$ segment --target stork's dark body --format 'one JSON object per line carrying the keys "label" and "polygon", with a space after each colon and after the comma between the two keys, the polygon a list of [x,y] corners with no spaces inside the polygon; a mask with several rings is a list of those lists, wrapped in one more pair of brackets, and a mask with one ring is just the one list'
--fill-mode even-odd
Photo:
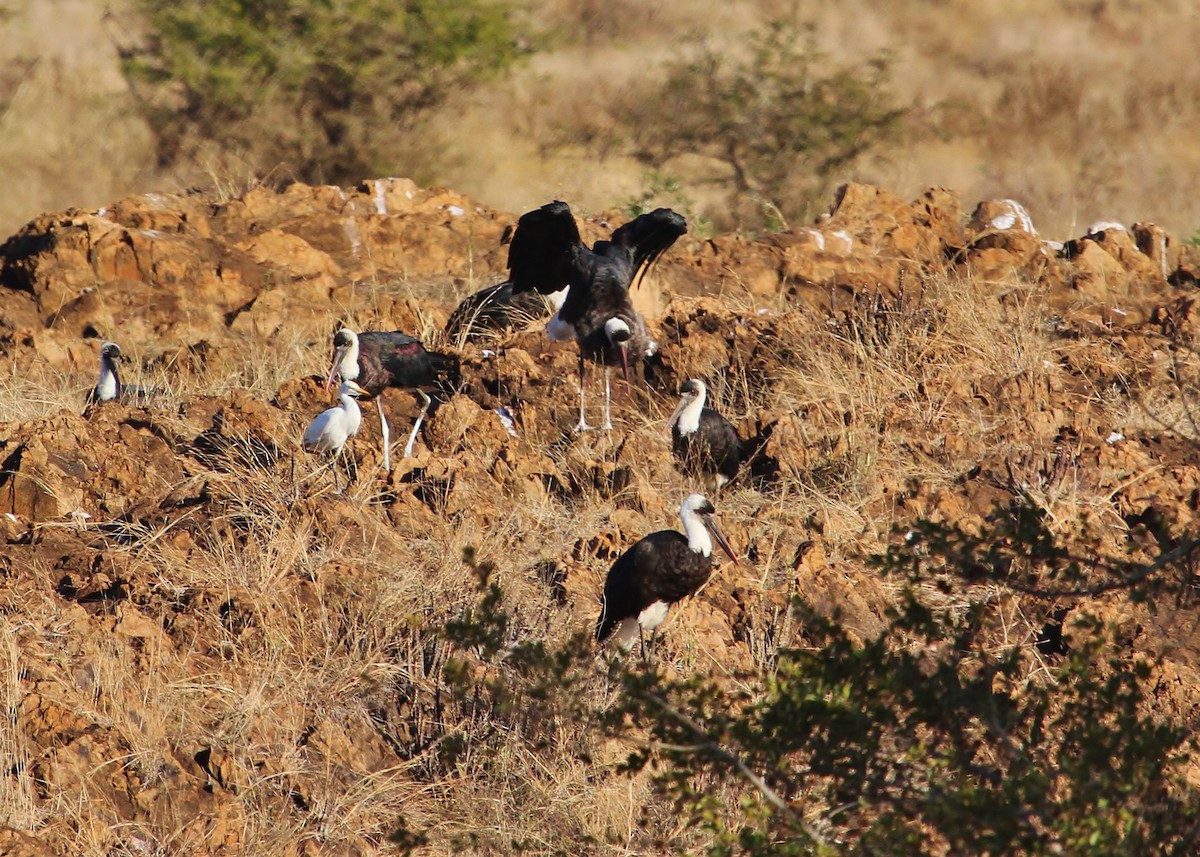
{"label": "stork's dark body", "polygon": [[669,209],[662,208],[640,216],[615,230],[611,240],[599,240],[589,249],[581,240],[578,228],[567,204],[558,200],[521,216],[509,250],[510,279],[514,295],[533,290],[547,295],[569,285],[570,289],[557,318],[574,329],[583,357],[610,365],[619,365],[619,355],[605,337],[604,326],[609,319],[621,318],[632,332],[627,351],[639,360],[646,356],[650,341],[644,321],[633,306],[628,291],[661,254],[686,232],[686,219]]}
{"label": "stork's dark body", "polygon": [[398,331],[365,331],[358,334],[359,352],[358,356],[359,376],[356,381],[373,396],[378,396],[385,388],[420,389],[433,387],[457,371],[457,360],[451,355],[428,351],[418,339]]}
{"label": "stork's dark body", "polygon": [[[598,240],[590,249],[582,243],[576,222],[566,203],[557,200],[522,216],[514,233],[508,260],[514,295],[533,290],[547,295],[568,287],[564,303],[546,328],[551,338],[560,341],[574,336],[579,348],[580,417],[574,431],[589,430],[584,410],[585,369],[588,359],[609,367],[620,365],[627,382],[631,365],[637,371],[653,349],[643,318],[634,307],[628,291],[663,252],[687,230],[685,218],[664,207],[638,217],[614,231],[611,240]],[[611,394],[606,367],[604,430],[611,429]]]}
{"label": "stork's dark body", "polygon": [[642,611],[660,601],[670,605],[694,593],[711,577],[712,555],[692,550],[684,534],[670,530],[664,530],[649,534],[637,542],[616,561],[609,571],[604,590],[604,606],[596,632],[596,642],[604,642],[626,619],[638,617]]}
{"label": "stork's dark body", "polygon": [[685,472],[700,476],[719,475],[731,482],[736,476],[742,460],[742,443],[734,427],[728,420],[715,410],[706,407],[701,410],[698,430],[684,434],[677,422],[672,429],[672,452]]}
{"label": "stork's dark body", "polygon": [[455,343],[461,338],[466,341],[473,341],[484,337],[489,333],[521,326],[532,320],[546,317],[549,311],[545,298],[535,292],[525,292],[514,294],[511,280],[481,290],[463,300],[451,315],[444,330],[446,338]]}

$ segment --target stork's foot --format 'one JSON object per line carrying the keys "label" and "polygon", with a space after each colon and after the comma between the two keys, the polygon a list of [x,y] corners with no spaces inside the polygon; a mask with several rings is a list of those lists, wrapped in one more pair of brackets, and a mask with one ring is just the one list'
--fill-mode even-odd
{"label": "stork's foot", "polygon": [[584,432],[593,430],[593,426],[589,425],[582,417],[574,427],[573,431],[576,433]]}
{"label": "stork's foot", "polygon": [[613,424],[610,419],[605,421],[601,427],[602,431],[611,431],[613,428]]}

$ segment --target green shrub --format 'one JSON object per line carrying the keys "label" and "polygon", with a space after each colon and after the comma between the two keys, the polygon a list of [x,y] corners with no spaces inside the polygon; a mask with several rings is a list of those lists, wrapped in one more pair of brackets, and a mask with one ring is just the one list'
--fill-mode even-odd
{"label": "green shrub", "polygon": [[[651,772],[658,799],[694,829],[704,830],[710,855],[955,854],[1194,854],[1200,845],[1200,795],[1182,776],[1195,743],[1186,729],[1149,711],[1152,665],[1129,654],[1106,625],[1081,611],[1062,640],[1043,652],[1008,628],[1011,613],[994,583],[1009,580],[1028,592],[1029,576],[1013,574],[1018,565],[1080,592],[1076,561],[1037,521],[1037,510],[1020,505],[998,511],[981,534],[923,523],[872,562],[882,573],[911,579],[880,634],[860,640],[838,620],[797,605],[804,636],[756,674],[713,679],[651,668],[632,656],[598,670],[584,630],[557,646],[535,638],[513,645],[501,589],[481,570],[482,604],[446,629],[460,651],[444,679],[456,695],[487,708],[491,729],[460,737],[483,754],[504,752],[499,734],[525,743],[526,752],[562,753],[564,739],[582,744],[616,735],[632,748],[625,770]],[[1118,583],[1188,597],[1190,551],[1170,545],[1135,573],[1131,561],[1120,561]],[[417,842],[421,831],[400,830],[397,842]],[[597,687],[618,688],[617,694],[592,692]],[[538,738],[554,731],[559,743]]]}
{"label": "green shrub", "polygon": [[279,168],[304,181],[346,183],[371,175],[413,172],[398,159],[410,134],[427,112],[458,88],[505,69],[520,56],[512,7],[504,0],[464,0],[460,2],[365,0],[302,0],[247,3],[236,0],[138,0],[150,30],[148,40],[124,57],[126,70],[156,136],[159,161],[164,165],[177,164],[208,144],[236,154],[259,170]]}
{"label": "green shrub", "polygon": [[812,30],[787,17],[775,20],[750,36],[748,57],[734,60],[702,43],[689,58],[670,65],[660,91],[639,98],[624,117],[640,159],[654,167],[683,154],[703,155],[725,164],[735,207],[753,204],[762,223],[768,215],[781,224],[787,219],[805,214],[815,200],[828,196],[828,184],[840,171],[897,134],[905,110],[896,106],[888,93],[889,61],[885,54],[874,57],[861,67],[837,65],[816,48]]}

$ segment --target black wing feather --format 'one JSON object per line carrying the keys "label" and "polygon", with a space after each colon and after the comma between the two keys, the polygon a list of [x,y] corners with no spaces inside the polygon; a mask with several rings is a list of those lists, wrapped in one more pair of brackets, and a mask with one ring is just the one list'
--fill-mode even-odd
{"label": "black wing feather", "polygon": [[630,287],[637,285],[645,273],[662,254],[674,244],[677,239],[687,232],[686,219],[671,209],[660,208],[638,217],[614,231],[612,238],[613,243],[627,248],[631,254],[634,271]]}
{"label": "black wing feather", "polygon": [[365,374],[368,388],[377,383],[373,378],[381,372],[384,378],[383,385],[404,388],[427,387],[446,381],[452,386],[458,383],[458,358],[454,355],[427,350],[418,338],[396,331],[365,331],[359,334],[360,364]]}
{"label": "black wing feather", "polygon": [[513,294],[533,290],[548,295],[570,284],[574,257],[582,245],[577,225],[568,205],[561,201],[554,201],[521,216],[509,247],[508,264]]}
{"label": "black wing feather", "polygon": [[453,343],[461,337],[464,341],[477,341],[507,329],[520,326],[547,315],[548,307],[546,301],[540,294],[529,292],[513,295],[511,282],[506,281],[477,292],[463,300],[451,315],[444,329],[444,337]]}
{"label": "black wing feather", "polygon": [[630,547],[611,567],[605,582],[602,613],[597,624],[596,639],[602,643],[625,619],[638,616],[642,610],[660,600],[674,603],[692,592],[699,583],[693,584],[692,575],[679,576],[679,558],[693,559],[688,548],[686,536],[676,531],[664,530],[649,534]]}

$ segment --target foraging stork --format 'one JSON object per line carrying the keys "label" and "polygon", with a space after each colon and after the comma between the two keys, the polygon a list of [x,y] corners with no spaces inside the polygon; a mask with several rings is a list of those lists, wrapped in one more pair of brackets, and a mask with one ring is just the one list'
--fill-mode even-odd
{"label": "foraging stork", "polygon": [[669,209],[661,208],[640,216],[615,230],[610,240],[599,240],[590,248],[584,245],[568,204],[557,200],[521,216],[509,249],[508,263],[514,296],[533,289],[545,295],[569,286],[563,305],[546,326],[551,340],[562,341],[574,337],[579,347],[580,417],[574,431],[589,430],[584,411],[585,361],[589,359],[605,365],[605,418],[603,429],[612,429],[610,368],[619,364],[627,383],[631,358],[638,364],[655,351],[643,318],[635,309],[628,293],[660,255],[687,231],[685,218]]}
{"label": "foraging stork", "polygon": [[464,299],[452,313],[444,329],[444,335],[447,340],[456,344],[481,339],[490,332],[506,330],[546,316],[548,308],[556,312],[561,308],[567,292],[566,287],[544,296],[536,293],[524,292],[514,295],[512,281],[506,281],[481,290]]}
{"label": "foraging stork", "polygon": [[133,385],[126,385],[122,383],[117,363],[126,359],[119,345],[114,342],[107,341],[102,344],[100,354],[100,369],[97,383],[87,396],[86,403],[91,404],[115,400],[134,403],[143,403],[156,394],[159,390]]}
{"label": "foraging stork", "polygon": [[379,396],[386,387],[414,390],[424,403],[404,449],[404,457],[411,456],[417,434],[432,401],[422,388],[432,387],[441,379],[457,372],[458,362],[455,356],[426,350],[418,339],[400,332],[365,331],[359,334],[348,328],[342,328],[333,336],[334,353],[325,389],[331,389],[335,375],[343,381],[354,380],[376,400],[383,441],[383,467],[390,472],[390,432]]}
{"label": "foraging stork", "polygon": [[673,530],[658,531],[644,537],[619,557],[609,571],[604,588],[602,611],[597,624],[596,639],[598,645],[615,633],[617,644],[623,652],[628,652],[642,630],[651,631],[664,620],[670,605],[696,592],[710,578],[714,539],[736,565],[739,561],[712,516],[716,509],[702,494],[691,494],[681,503],[680,514],[686,535]]}
{"label": "foraging stork", "polygon": [[672,450],[683,471],[699,475],[714,493],[736,476],[742,460],[742,444],[733,425],[723,415],[711,408],[705,407],[707,391],[704,383],[698,379],[691,379],[683,384],[680,389],[681,399],[668,422],[672,435]]}
{"label": "foraging stork", "polygon": [[327,455],[329,459],[328,466],[333,469],[336,489],[340,492],[337,480],[336,462],[348,440],[356,435],[361,425],[362,415],[356,398],[369,395],[367,391],[353,380],[347,380],[342,383],[339,390],[340,405],[325,410],[312,421],[303,434],[303,445],[305,450],[312,453]]}

